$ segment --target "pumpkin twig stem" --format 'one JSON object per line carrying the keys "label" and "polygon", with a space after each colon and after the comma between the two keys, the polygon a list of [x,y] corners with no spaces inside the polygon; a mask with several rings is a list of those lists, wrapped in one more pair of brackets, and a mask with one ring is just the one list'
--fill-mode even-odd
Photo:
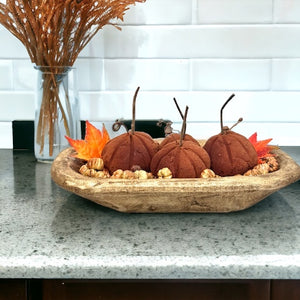
{"label": "pumpkin twig stem", "polygon": [[239,118],[239,120],[233,125],[232,126],[230,129],[230,130],[236,126],[241,122],[243,121],[243,118]]}
{"label": "pumpkin twig stem", "polygon": [[221,130],[222,135],[225,131],[224,132],[223,119],[223,110],[228,103],[235,95],[236,94],[232,94],[227,100],[222,107],[220,111],[220,116]]}
{"label": "pumpkin twig stem", "polygon": [[186,127],[187,115],[189,107],[187,106],[186,105],[185,113],[183,119],[182,127],[181,132],[179,146],[183,146],[182,145],[185,135],[186,131]]}
{"label": "pumpkin twig stem", "polygon": [[137,95],[139,91],[140,87],[137,87],[136,91],[135,92],[133,100],[132,115],[131,133],[134,134],[135,130],[135,119],[136,103]]}
{"label": "pumpkin twig stem", "polygon": [[178,110],[180,114],[182,119],[184,119],[184,116],[179,106],[175,97],[173,99]]}

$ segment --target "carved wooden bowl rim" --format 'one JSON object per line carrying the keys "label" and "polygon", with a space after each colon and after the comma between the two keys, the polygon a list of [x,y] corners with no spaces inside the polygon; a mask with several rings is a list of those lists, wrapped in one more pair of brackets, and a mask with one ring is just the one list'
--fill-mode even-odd
{"label": "carved wooden bowl rim", "polygon": [[161,213],[176,212],[227,212],[243,210],[261,201],[269,195],[290,184],[300,179],[300,166],[287,154],[279,149],[274,151],[280,164],[280,169],[274,172],[265,175],[253,176],[235,176],[215,178],[157,179],[138,180],[124,179],[105,179],[93,178],[81,175],[78,171],[81,165],[85,162],[72,156],[76,153],[73,148],[67,148],[58,155],[52,164],[51,171],[51,176],[54,182],[62,188],[75,194],[104,206],[123,212],[150,213],[157,212]]}

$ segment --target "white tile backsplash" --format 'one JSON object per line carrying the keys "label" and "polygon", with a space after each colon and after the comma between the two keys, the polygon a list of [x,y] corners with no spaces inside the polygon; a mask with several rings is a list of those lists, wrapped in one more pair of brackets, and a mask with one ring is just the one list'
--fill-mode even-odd
{"label": "white tile backsplash", "polygon": [[[131,119],[132,109],[132,97],[137,86],[141,87],[137,102],[137,119],[169,119],[175,122],[174,126],[180,128],[181,120],[173,102],[173,96],[177,99],[182,109],[189,104],[188,128],[198,139],[219,132],[219,109],[233,91],[236,95],[224,112],[225,123],[229,125],[235,122],[241,116],[245,120],[236,130],[248,136],[257,130],[262,139],[272,137],[276,143],[283,145],[300,145],[300,17],[300,0],[148,0],[144,3],[138,3],[127,11],[124,17],[124,22],[118,22],[122,30],[118,30],[113,26],[105,26],[83,50],[74,65],[77,69],[81,119],[97,122],[109,122],[119,118]],[[1,141],[0,148],[12,147],[11,120],[34,120],[34,91],[36,83],[36,73],[25,48],[13,35],[0,25],[0,125]]]}
{"label": "white tile backsplash", "polygon": [[131,112],[132,98],[135,91],[129,92],[119,92],[103,92],[99,93],[87,92],[83,92],[79,94],[80,104],[80,116],[82,120],[86,120],[95,121],[99,120],[104,121],[108,121],[115,120],[119,118],[131,118],[132,116]]}
{"label": "white tile backsplash", "polygon": [[13,145],[12,127],[12,123],[10,122],[2,122],[1,120],[0,125],[0,137],[1,135],[0,144],[0,149],[12,149]]}
{"label": "white tile backsplash", "polygon": [[2,92],[0,90],[0,108],[1,106],[0,115],[0,121],[26,120],[33,120],[34,118],[35,100],[33,92],[14,92],[10,91]]}
{"label": "white tile backsplash", "polygon": [[[192,4],[193,0],[148,0],[144,3],[138,3],[130,8],[125,14],[124,19],[124,24],[183,24],[191,24]],[[122,24],[122,22],[118,22],[118,24]]]}
{"label": "white tile backsplash", "polygon": [[123,26],[121,32],[110,26],[105,27],[91,42],[88,47],[82,54],[83,57],[130,58],[250,58],[299,57],[300,49],[300,25],[283,24],[283,25],[258,24],[254,25],[242,25],[164,25],[156,26],[152,25],[146,26]]}
{"label": "white tile backsplash", "polygon": [[0,59],[7,59],[24,58],[28,58],[28,54],[26,49],[20,41],[1,25],[0,26],[0,39],[1,43],[0,52]]}
{"label": "white tile backsplash", "polygon": [[17,91],[25,90],[34,90],[37,80],[37,72],[34,68],[34,64],[31,63],[30,59],[17,59],[13,60],[13,89]]}
{"label": "white tile backsplash", "polygon": [[77,60],[74,66],[77,70],[76,71],[77,74],[78,88],[81,91],[99,91],[103,89],[104,87],[103,81],[104,77],[104,64],[103,59],[95,59],[91,60],[87,59],[77,59]]}
{"label": "white tile backsplash", "polygon": [[[174,96],[183,111],[187,104],[189,107],[188,122],[219,122],[219,112],[221,107],[233,91],[217,92],[207,91],[163,91],[145,91],[141,88],[137,98],[136,115],[136,119],[169,119],[175,122],[182,122],[173,100]],[[244,118],[245,122],[300,122],[299,111],[299,106],[300,92],[248,92],[238,91],[233,98],[224,111],[224,122],[233,123],[237,121],[240,117]],[[81,119],[86,120],[114,120],[119,118],[132,119],[132,102],[134,91],[127,92],[115,91],[105,92],[84,92],[80,93],[81,112]]]}
{"label": "white tile backsplash", "polygon": [[298,0],[273,0],[274,4],[274,22],[277,23],[300,23],[299,14],[300,16],[300,1]]}
{"label": "white tile backsplash", "polygon": [[12,89],[13,77],[12,61],[10,60],[0,60],[0,71],[1,69],[0,76],[0,90],[8,90]]}
{"label": "white tile backsplash", "polygon": [[272,20],[272,0],[205,0],[198,0],[198,23],[201,24],[213,23],[217,24],[234,23],[240,24],[247,23],[270,23]]}
{"label": "white tile backsplash", "polygon": [[234,91],[241,90],[268,90],[270,87],[270,83],[271,61],[267,59],[256,60],[246,59],[198,59],[196,60],[192,60],[192,76],[191,82],[193,90],[230,90]]}
{"label": "white tile backsplash", "polygon": [[299,90],[300,80],[300,59],[274,59],[272,62],[272,77],[271,86],[272,90]]}
{"label": "white tile backsplash", "polygon": [[134,91],[137,86],[142,86],[144,90],[188,90],[189,86],[189,61],[184,59],[109,59],[105,60],[104,73],[104,90],[125,90]]}

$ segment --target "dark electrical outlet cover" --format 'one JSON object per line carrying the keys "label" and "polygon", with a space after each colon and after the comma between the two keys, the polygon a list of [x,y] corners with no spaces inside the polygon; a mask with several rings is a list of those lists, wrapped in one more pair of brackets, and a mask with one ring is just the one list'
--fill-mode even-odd
{"label": "dark electrical outlet cover", "polygon": [[13,136],[13,149],[19,149],[34,150],[34,122],[32,121],[14,121],[12,122]]}
{"label": "dark electrical outlet cover", "polygon": [[[165,132],[164,130],[167,123],[172,121],[166,120],[136,120],[135,125],[135,130],[138,131],[142,131],[147,133],[153,138],[160,138],[165,137]],[[124,124],[128,131],[132,128],[131,127],[132,120],[126,120],[120,119],[120,121]],[[82,137],[84,140],[85,134],[85,121],[81,121],[81,127]],[[162,123],[159,126],[158,123]]]}
{"label": "dark electrical outlet cover", "polygon": [[[167,123],[171,121],[167,120],[136,120],[135,125],[135,130],[138,131],[142,131],[148,133],[153,138],[161,138],[165,137],[165,132],[164,130]],[[128,130],[132,128],[131,127],[132,120],[121,120],[127,128]],[[161,125],[157,124],[161,123]]]}

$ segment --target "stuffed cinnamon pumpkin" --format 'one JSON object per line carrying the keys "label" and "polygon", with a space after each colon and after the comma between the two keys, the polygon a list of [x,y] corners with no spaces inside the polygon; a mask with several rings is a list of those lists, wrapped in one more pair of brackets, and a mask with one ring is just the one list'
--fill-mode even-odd
{"label": "stuffed cinnamon pumpkin", "polygon": [[158,150],[158,143],[154,141],[150,135],[144,132],[135,131],[135,106],[137,95],[139,89],[138,87],[134,95],[133,104],[133,115],[131,129],[129,132],[123,134],[112,139],[107,143],[103,149],[102,153],[102,157],[106,168],[112,173],[118,169],[126,170],[130,170],[134,167],[138,167],[146,171],[150,171],[150,164],[153,156]]}
{"label": "stuffed cinnamon pumpkin", "polygon": [[[208,139],[204,146],[204,148],[210,156],[211,164],[211,168],[217,175],[224,176],[231,176],[239,174],[243,174],[250,169],[254,167],[257,163],[258,158],[257,153],[253,145],[246,137],[231,130],[236,124],[229,129],[227,126],[223,127],[223,115],[222,113],[224,108],[231,99],[233,98],[234,94],[226,101],[221,110],[221,133],[218,134]],[[241,118],[238,123],[242,121]]]}
{"label": "stuffed cinnamon pumpkin", "polygon": [[198,142],[190,141],[184,139],[186,124],[186,117],[188,108],[187,106],[181,133],[180,139],[167,143],[153,156],[150,168],[151,168],[151,172],[155,175],[157,175],[158,171],[164,168],[168,168],[171,170],[173,178],[196,178],[200,177],[201,173],[204,169],[210,168],[210,160],[209,156],[205,150],[200,146]]}
{"label": "stuffed cinnamon pumpkin", "polygon": [[167,144],[161,149],[156,153],[152,159],[151,166],[151,171],[155,176],[159,170],[166,167],[170,169],[172,173],[173,178],[199,178],[203,170],[210,168],[210,160],[209,156],[205,150],[200,146],[191,141],[182,141],[182,145],[179,140],[177,140]]}

